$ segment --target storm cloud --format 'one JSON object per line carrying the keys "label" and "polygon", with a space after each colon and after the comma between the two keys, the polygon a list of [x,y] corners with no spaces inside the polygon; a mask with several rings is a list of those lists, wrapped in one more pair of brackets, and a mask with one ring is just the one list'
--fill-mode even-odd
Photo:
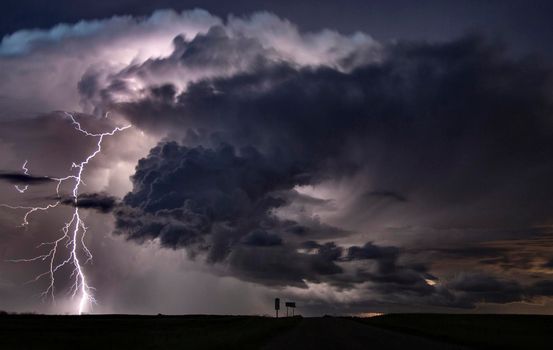
{"label": "storm cloud", "polygon": [[14,184],[29,184],[33,185],[47,183],[53,181],[51,178],[47,177],[34,176],[22,173],[0,172],[0,180],[2,180]]}
{"label": "storm cloud", "polygon": [[408,197],[426,210],[452,205],[451,211],[431,219],[434,225],[458,226],[470,221],[477,226],[521,225],[547,221],[551,197],[544,186],[553,171],[547,162],[552,152],[550,124],[551,104],[551,70],[538,62],[512,60],[502,56],[501,49],[474,36],[444,44],[406,44],[389,47],[384,62],[359,67],[349,73],[329,68],[296,68],[288,64],[277,63],[227,78],[215,78],[192,83],[180,94],[168,89],[169,96],[160,98],[154,86],[148,97],[134,102],[113,103],[112,107],[125,115],[136,125],[145,129],[181,129],[183,139],[213,147],[220,143],[228,143],[238,147],[255,147],[260,153],[276,160],[285,154],[289,162],[301,162],[306,173],[317,173],[311,182],[361,173],[371,185],[366,190],[375,199],[392,188],[403,194],[395,199]]}
{"label": "storm cloud", "polygon": [[[115,235],[140,245],[156,244],[165,249],[187,252],[189,259],[205,263],[210,272],[280,290],[319,306],[337,301],[356,311],[379,305],[472,308],[481,303],[529,302],[552,295],[547,279],[552,264],[542,247],[549,247],[553,189],[551,185],[553,146],[553,69],[537,57],[513,57],[503,45],[476,34],[440,42],[396,41],[382,44],[363,32],[345,36],[329,29],[306,34],[291,22],[267,13],[221,19],[198,10],[179,14],[167,10],[137,21],[119,17],[46,31],[19,32],[2,40],[0,70],[9,72],[14,57],[21,57],[20,71],[33,67],[35,58],[46,53],[48,62],[64,51],[91,48],[80,66],[70,67],[71,106],[78,105],[89,114],[78,115],[86,123],[100,128],[126,122],[133,125],[133,139],[106,145],[106,154],[132,148],[132,155],[108,155],[92,168],[95,174],[108,173],[110,179],[130,178],[130,184],[119,180],[93,187],[75,203],[68,197],[62,203],[113,215]],[[27,108],[16,111],[27,118],[2,124],[23,137],[15,138],[10,131],[0,131],[1,140],[9,146],[27,142],[29,149],[41,129],[53,134],[59,125],[67,125],[58,114],[29,117]],[[64,133],[61,138],[71,155],[94,144]],[[13,172],[0,173],[0,181],[23,184],[41,179]],[[148,44],[131,58],[119,46],[128,40],[130,50],[140,46],[142,34]],[[140,158],[133,169],[108,168],[134,157]],[[116,189],[121,182],[126,184],[120,200],[105,188]],[[12,91],[5,106],[10,109],[21,91]],[[35,100],[35,105],[46,109],[52,101]],[[66,164],[67,160],[54,157],[55,164]],[[19,76],[10,72],[10,82]]]}
{"label": "storm cloud", "polygon": [[117,205],[118,201],[116,197],[101,193],[83,193],[79,195],[77,202],[72,198],[64,198],[61,202],[66,205],[69,205],[80,208],[97,210],[102,213],[109,213],[114,210]]}
{"label": "storm cloud", "polygon": [[[400,249],[369,244],[349,248],[344,256],[320,255],[322,245],[314,256],[298,255],[311,233],[296,238],[290,228],[313,233],[317,229],[277,214],[289,204],[282,194],[303,186],[316,186],[327,181],[356,181],[359,187],[346,215],[355,216],[370,208],[385,211],[400,206],[404,216],[411,216],[416,224],[450,228],[470,226],[507,229],[548,223],[552,194],[547,182],[553,172],[547,161],[553,154],[550,123],[552,76],[550,67],[530,59],[516,60],[505,55],[501,47],[475,35],[443,44],[401,43],[383,47],[378,60],[364,50],[355,50],[342,58],[338,66],[300,65],[270,56],[275,52],[254,51],[257,59],[229,76],[208,77],[189,83],[184,89],[169,82],[144,88],[142,96],[129,102],[118,101],[107,86],[101,93],[112,98],[102,102],[142,129],[168,135],[182,143],[160,143],[136,168],[133,191],[122,200],[127,207],[116,214],[119,232],[137,241],[159,238],[163,246],[185,247],[195,255],[205,251],[210,262],[226,262],[236,276],[272,284],[292,285],[301,280],[353,287],[368,281],[377,284],[371,289],[392,295],[413,294],[433,297],[425,302],[474,306],[472,297],[499,303],[523,299],[519,284],[493,284],[494,279],[458,279],[439,288],[427,282],[434,279],[428,262],[400,263]],[[205,54],[225,61],[202,60],[202,64],[237,67],[233,52],[244,44],[237,40],[229,46],[215,44],[211,37],[229,41],[224,29],[219,27],[197,37],[184,49],[176,42],[170,70],[177,71],[194,64],[188,57]],[[251,47],[262,47],[252,39],[243,50],[246,58]],[[369,268],[360,267],[358,262],[374,260]],[[344,240],[344,234],[325,237],[330,240]],[[445,291],[459,293],[443,301]],[[139,69],[156,72],[144,64]]]}

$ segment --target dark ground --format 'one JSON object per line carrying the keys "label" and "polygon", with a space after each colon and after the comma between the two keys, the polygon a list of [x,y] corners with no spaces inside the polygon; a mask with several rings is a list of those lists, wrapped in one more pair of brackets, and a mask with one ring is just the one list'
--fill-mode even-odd
{"label": "dark ground", "polygon": [[553,316],[545,315],[485,315],[481,314],[463,315],[437,314],[392,314],[383,316],[356,320],[368,325],[374,326],[409,334],[421,336],[478,349],[553,349]]}
{"label": "dark ground", "polygon": [[274,318],[246,316],[135,316],[119,315],[83,316],[0,315],[0,350],[14,349],[182,349],[316,349],[462,349],[466,348],[489,349],[550,349],[553,343],[553,316],[495,315],[460,315],[398,314],[365,319],[332,317],[314,318]]}

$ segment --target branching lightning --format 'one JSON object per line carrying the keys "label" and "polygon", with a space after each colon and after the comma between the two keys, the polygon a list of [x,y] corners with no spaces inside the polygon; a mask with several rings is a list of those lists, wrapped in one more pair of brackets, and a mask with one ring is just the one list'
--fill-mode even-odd
{"label": "branching lightning", "polygon": [[[18,185],[13,186],[15,187],[18,192],[23,193],[27,190],[29,186],[27,185],[23,186],[25,187],[21,187]],[[28,162],[26,159],[22,166],[22,168],[24,171],[24,175],[29,175],[29,171],[27,167],[26,166]]]}
{"label": "branching lightning", "polygon": [[[80,215],[78,205],[80,184],[84,184],[83,173],[90,161],[102,151],[102,143],[105,136],[112,136],[119,132],[127,129],[132,126],[116,127],[112,131],[101,133],[92,133],[84,129],[71,113],[63,112],[71,121],[75,129],[86,136],[97,138],[97,148],[81,162],[72,162],[71,169],[73,174],[60,178],[50,178],[57,182],[56,189],[57,201],[42,207],[13,206],[5,204],[0,205],[12,209],[26,209],[21,226],[29,225],[29,216],[38,211],[47,211],[60,205],[61,201],[60,187],[67,182],[72,183],[72,198],[74,209],[72,216],[61,229],[62,235],[53,241],[41,243],[37,248],[50,247],[46,253],[32,258],[12,260],[14,262],[23,262],[46,261],[49,267],[47,271],[35,277],[32,281],[37,281],[43,278],[49,278],[48,287],[42,292],[42,296],[51,298],[55,302],[55,275],[62,267],[69,266],[73,269],[70,275],[72,282],[70,292],[72,299],[78,296],[79,300],[77,306],[78,314],[82,314],[87,308],[96,302],[92,292],[94,288],[89,285],[83,266],[92,260],[92,255],[85,243],[87,228]],[[28,189],[28,185],[23,187],[16,185],[15,187],[18,192],[23,193]],[[28,175],[27,160],[22,167],[24,174]],[[66,258],[60,259],[61,250],[68,251]]]}

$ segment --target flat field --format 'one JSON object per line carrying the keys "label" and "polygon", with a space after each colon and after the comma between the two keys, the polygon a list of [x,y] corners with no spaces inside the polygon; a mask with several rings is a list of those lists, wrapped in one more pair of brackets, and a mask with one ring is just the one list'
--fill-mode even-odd
{"label": "flat field", "polygon": [[403,349],[407,348],[444,349],[550,349],[553,344],[553,316],[521,315],[459,315],[437,314],[392,314],[369,318],[331,317],[307,318],[300,317],[275,319],[270,317],[197,315],[176,316],[100,315],[74,316],[19,315],[0,315],[0,349],[71,349],[75,350],[94,349],[282,349]]}

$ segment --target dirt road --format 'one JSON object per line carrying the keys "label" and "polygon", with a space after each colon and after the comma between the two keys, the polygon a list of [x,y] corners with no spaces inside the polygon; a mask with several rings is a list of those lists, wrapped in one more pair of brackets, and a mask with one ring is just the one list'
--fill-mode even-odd
{"label": "dirt road", "polygon": [[413,336],[365,325],[355,321],[341,318],[327,317],[323,318],[304,318],[298,326],[274,339],[262,349],[268,350],[279,349],[279,350],[302,349],[316,350],[325,349],[419,349],[429,350],[434,349],[467,349],[462,347],[443,343],[425,338]]}

